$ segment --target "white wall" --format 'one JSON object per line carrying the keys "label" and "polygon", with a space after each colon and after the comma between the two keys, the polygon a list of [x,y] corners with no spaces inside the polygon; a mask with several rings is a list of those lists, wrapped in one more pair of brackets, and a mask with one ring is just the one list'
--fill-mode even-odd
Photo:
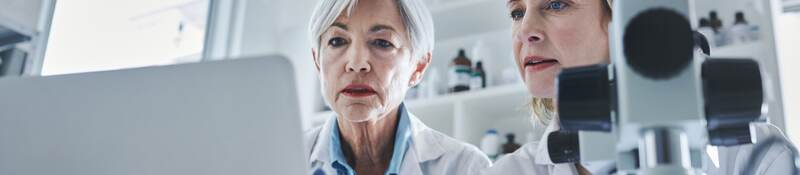
{"label": "white wall", "polygon": [[[266,54],[280,54],[289,58],[292,62],[295,70],[297,89],[299,95],[301,114],[305,121],[313,114],[318,103],[319,91],[317,84],[316,71],[313,65],[311,54],[310,45],[307,35],[307,24],[313,9],[314,0],[294,0],[290,1],[282,0],[241,0],[246,2],[240,43],[237,43],[241,48],[234,48],[238,54],[233,56],[265,55]],[[308,122],[304,122],[304,128],[309,128]]]}
{"label": "white wall", "polygon": [[797,49],[800,42],[800,34],[798,31],[800,28],[800,12],[781,14],[775,19],[778,22],[776,39],[778,43],[779,60],[781,77],[781,83],[783,92],[784,106],[787,126],[786,131],[795,144],[800,144],[800,107],[800,82],[800,78],[794,77],[800,74],[800,50]]}

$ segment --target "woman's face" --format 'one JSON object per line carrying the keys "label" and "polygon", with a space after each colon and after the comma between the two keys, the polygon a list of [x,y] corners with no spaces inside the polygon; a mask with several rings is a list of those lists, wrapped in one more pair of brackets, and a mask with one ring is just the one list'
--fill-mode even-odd
{"label": "woman's face", "polygon": [[388,114],[399,106],[405,96],[407,90],[421,80],[422,73],[430,60],[430,53],[426,54],[425,58],[412,59],[411,44],[404,24],[396,4],[391,0],[377,0],[373,1],[359,1],[350,14],[345,10],[321,36],[319,51],[313,50],[315,64],[320,73],[323,95],[326,101],[334,111],[346,120],[356,122],[372,120]]}
{"label": "woman's face", "polygon": [[554,86],[556,75],[564,68],[603,63],[608,61],[609,54],[607,25],[610,20],[610,14],[606,14],[603,4],[606,0],[509,0],[507,4],[510,16],[513,22],[512,29],[514,53],[519,70],[529,91],[534,97],[545,98],[553,98],[555,94]]}

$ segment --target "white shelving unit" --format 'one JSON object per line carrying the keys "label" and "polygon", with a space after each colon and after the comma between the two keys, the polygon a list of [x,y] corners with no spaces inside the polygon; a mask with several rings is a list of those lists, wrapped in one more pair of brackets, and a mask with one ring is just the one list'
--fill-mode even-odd
{"label": "white shelving unit", "polygon": [[[473,91],[440,96],[428,99],[416,99],[405,102],[409,111],[430,127],[452,137],[478,146],[481,138],[486,130],[494,128],[498,130],[500,134],[513,133],[518,137],[517,142],[524,142],[526,136],[532,129],[528,105],[530,98],[523,84],[511,84]],[[312,122],[312,126],[319,126],[336,114],[330,111],[315,113]]]}
{"label": "white shelving unit", "polygon": [[26,52],[28,56],[26,60],[24,73],[30,75],[37,75],[40,66],[49,34],[49,30],[55,5],[55,0],[0,0],[0,51],[12,48],[19,48]]}

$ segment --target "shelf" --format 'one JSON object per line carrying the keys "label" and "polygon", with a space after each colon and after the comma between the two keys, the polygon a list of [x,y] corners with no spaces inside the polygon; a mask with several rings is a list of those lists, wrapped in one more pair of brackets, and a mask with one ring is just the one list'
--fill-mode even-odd
{"label": "shelf", "polygon": [[505,3],[504,1],[490,0],[441,0],[430,4],[433,18],[434,18],[434,24],[449,24],[447,25],[435,25],[436,41],[444,40],[477,33],[482,33],[506,29],[510,28],[511,20],[507,17]]}
{"label": "shelf", "polygon": [[490,101],[498,99],[501,100],[508,100],[506,98],[514,95],[525,94],[525,87],[521,84],[511,84],[509,85],[504,85],[492,87],[484,89],[443,95],[428,99],[418,99],[410,100],[405,103],[409,105],[409,108],[432,106],[442,103],[453,103],[462,101],[474,105],[483,105],[485,102],[487,106],[486,110],[491,110],[494,106],[503,103],[493,103],[495,102],[487,103]]}
{"label": "shelf", "polygon": [[[763,56],[763,52],[770,52],[763,41],[759,41],[755,42],[752,42],[739,44],[729,45],[721,47],[711,48],[711,52],[712,58],[717,57],[736,57],[741,58],[747,56]],[[753,58],[756,59],[765,59],[763,58]]]}

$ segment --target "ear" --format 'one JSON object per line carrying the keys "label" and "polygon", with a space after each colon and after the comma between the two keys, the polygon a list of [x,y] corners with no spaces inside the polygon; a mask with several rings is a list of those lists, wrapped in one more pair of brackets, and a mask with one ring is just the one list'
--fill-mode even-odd
{"label": "ear", "polygon": [[317,71],[319,72],[321,70],[320,67],[320,66],[317,53],[315,49],[313,48],[312,47],[311,51],[313,59],[313,61]]}
{"label": "ear", "polygon": [[432,55],[431,56],[431,52],[428,52],[425,54],[417,61],[416,62],[415,66],[414,71],[411,76],[411,78],[409,82],[409,87],[412,87],[417,85],[423,80],[423,76],[425,72],[430,64]]}

